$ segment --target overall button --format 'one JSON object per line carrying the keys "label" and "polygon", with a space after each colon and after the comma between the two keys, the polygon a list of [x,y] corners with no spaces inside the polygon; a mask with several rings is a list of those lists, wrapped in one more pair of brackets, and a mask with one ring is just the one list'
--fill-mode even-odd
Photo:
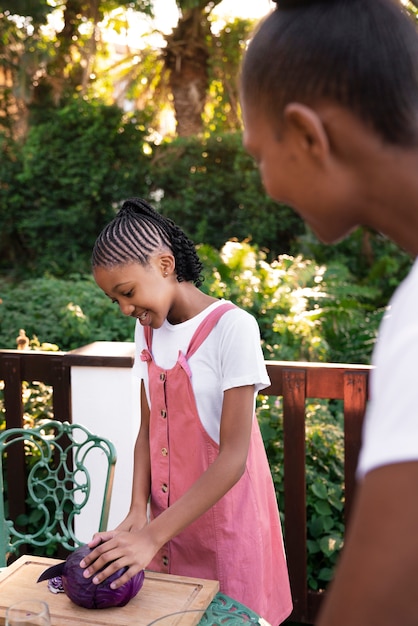
{"label": "overall button", "polygon": [[163,408],[160,413],[163,418],[166,418],[167,417],[167,413]]}
{"label": "overall button", "polygon": [[160,376],[159,377],[161,381],[165,381],[166,377],[165,373],[160,373]]}
{"label": "overall button", "polygon": [[167,567],[168,567],[169,561],[168,556],[164,555],[166,556],[163,556],[162,561],[164,566]]}
{"label": "overall button", "polygon": [[167,493],[168,491],[168,485],[164,483],[162,486],[162,489],[163,493]]}
{"label": "overall button", "polygon": [[163,447],[161,450],[161,452],[163,456],[167,456],[168,455],[168,451],[167,448]]}

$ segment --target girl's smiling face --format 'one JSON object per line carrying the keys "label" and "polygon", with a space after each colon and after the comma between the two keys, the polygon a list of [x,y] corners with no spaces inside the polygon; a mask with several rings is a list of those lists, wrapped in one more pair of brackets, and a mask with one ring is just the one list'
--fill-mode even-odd
{"label": "girl's smiling face", "polygon": [[173,278],[176,284],[178,282],[174,274],[174,258],[168,254],[160,254],[151,258],[148,265],[144,266],[137,263],[131,263],[110,268],[104,267],[95,267],[93,272],[96,283],[112,301],[118,304],[122,314],[137,318],[142,325],[151,327],[155,329],[159,328],[169,316],[170,311],[173,305],[174,297]]}

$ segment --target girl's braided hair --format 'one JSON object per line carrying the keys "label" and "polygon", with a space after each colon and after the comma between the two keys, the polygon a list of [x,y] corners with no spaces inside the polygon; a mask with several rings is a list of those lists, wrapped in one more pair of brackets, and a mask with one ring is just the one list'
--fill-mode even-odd
{"label": "girl's braided hair", "polygon": [[152,206],[142,199],[138,198],[131,198],[125,201],[115,217],[100,233],[95,243],[92,254],[92,268],[99,267],[110,268],[131,263],[138,263],[143,266],[147,265],[151,256],[156,253],[167,249],[171,251],[175,259],[177,280],[181,281],[193,282],[198,288],[203,282],[202,271],[203,267],[193,243],[173,221],[157,212]]}
{"label": "girl's braided hair", "polygon": [[415,24],[397,0],[275,0],[277,6],[260,24],[254,34],[244,58],[241,74],[241,92],[246,106],[255,106],[258,112],[267,116],[280,132],[285,106],[292,101],[310,106],[330,102],[348,109],[389,143],[409,146],[418,144],[417,119],[418,85],[418,38]]}

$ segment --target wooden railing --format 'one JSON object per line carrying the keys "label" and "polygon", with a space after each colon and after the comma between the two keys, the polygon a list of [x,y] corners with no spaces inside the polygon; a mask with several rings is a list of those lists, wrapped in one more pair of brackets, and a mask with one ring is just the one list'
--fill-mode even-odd
{"label": "wooden railing", "polygon": [[310,398],[343,400],[344,412],[344,427],[345,523],[347,524],[355,493],[355,473],[361,440],[361,432],[368,394],[368,382],[370,367],[349,365],[277,362],[267,362],[268,369],[272,385],[262,393],[283,397],[284,463],[284,505],[285,513],[284,534],[294,607],[291,620],[313,625],[324,594],[310,591],[307,584],[307,530],[306,507],[305,437],[305,414],[306,400]]}
{"label": "wooden railing", "polygon": [[[267,365],[272,385],[262,393],[268,395],[281,396],[283,400],[284,454],[284,490],[285,516],[284,533],[294,606],[290,620],[313,625],[324,594],[310,591],[307,584],[307,540],[305,450],[305,409],[307,399],[343,399],[344,411],[345,471],[345,521],[348,521],[355,491],[355,471],[360,446],[362,425],[368,394],[368,380],[370,367],[366,366],[268,361]],[[6,427],[20,426],[22,422],[22,381],[40,381],[53,386],[53,411],[56,419],[71,421],[71,365],[77,363],[77,356],[63,353],[50,353],[0,350],[0,380],[4,380],[4,401],[6,416]],[[19,514],[24,506],[25,482],[21,466],[17,463],[13,471],[14,487],[11,492],[10,511],[12,515]],[[107,364],[114,367],[117,362],[114,357],[110,357]],[[106,360],[105,356],[99,360],[101,366],[106,366]]]}

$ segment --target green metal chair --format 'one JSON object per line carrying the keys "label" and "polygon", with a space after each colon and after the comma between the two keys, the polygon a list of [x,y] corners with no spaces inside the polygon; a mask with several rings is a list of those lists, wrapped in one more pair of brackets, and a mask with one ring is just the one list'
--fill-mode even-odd
{"label": "green metal chair", "polygon": [[[36,554],[49,554],[48,546],[56,545],[67,551],[72,551],[84,542],[77,539],[74,530],[74,521],[86,505],[92,490],[91,477],[92,463],[105,464],[105,470],[100,480],[101,508],[97,531],[104,531],[107,527],[116,459],[116,449],[109,440],[95,435],[82,425],[52,420],[46,420],[33,428],[11,428],[0,432],[0,563],[0,567],[4,567],[23,551],[28,552],[27,547],[31,545]],[[14,520],[8,519],[8,496],[13,490],[13,466],[11,460],[13,454],[25,461],[27,476],[27,499],[36,518],[30,525],[27,518]]]}

